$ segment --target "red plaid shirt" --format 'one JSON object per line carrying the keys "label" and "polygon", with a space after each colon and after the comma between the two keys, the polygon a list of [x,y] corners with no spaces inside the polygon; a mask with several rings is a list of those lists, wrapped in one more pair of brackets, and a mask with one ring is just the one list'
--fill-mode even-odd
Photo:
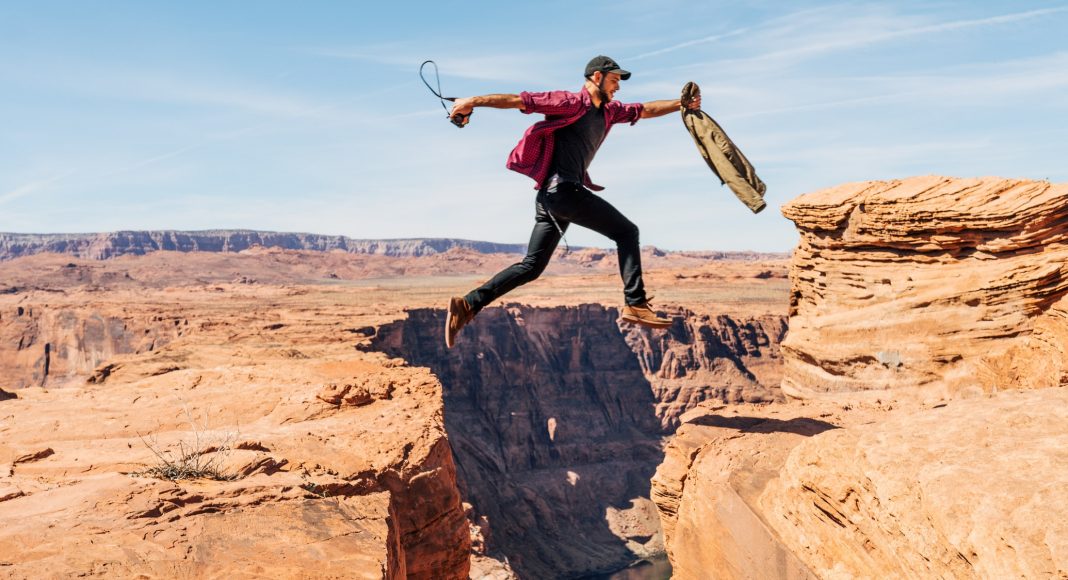
{"label": "red plaid shirt", "polygon": [[[535,181],[535,189],[541,189],[548,178],[555,144],[555,131],[579,120],[594,103],[584,86],[579,93],[556,91],[533,93],[523,91],[520,95],[524,105],[523,113],[544,113],[545,119],[529,127],[509,157],[505,167],[530,177]],[[644,106],[639,103],[626,104],[615,101],[604,103],[606,127],[605,138],[613,124],[627,122],[633,125],[640,119]],[[603,187],[593,184],[587,172],[584,178],[584,185],[591,190],[600,191]]]}

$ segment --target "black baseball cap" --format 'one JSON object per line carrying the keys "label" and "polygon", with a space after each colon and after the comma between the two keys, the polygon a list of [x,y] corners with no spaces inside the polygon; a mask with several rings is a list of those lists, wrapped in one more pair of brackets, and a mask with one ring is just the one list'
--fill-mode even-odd
{"label": "black baseball cap", "polygon": [[589,77],[595,72],[599,71],[603,73],[616,73],[620,74],[622,80],[627,80],[631,75],[630,71],[623,70],[615,60],[607,56],[599,55],[590,60],[585,69],[585,77]]}

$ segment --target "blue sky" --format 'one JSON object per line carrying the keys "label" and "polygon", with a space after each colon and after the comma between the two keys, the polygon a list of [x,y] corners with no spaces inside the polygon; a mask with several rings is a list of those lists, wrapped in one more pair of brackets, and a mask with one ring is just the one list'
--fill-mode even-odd
{"label": "blue sky", "polygon": [[[1016,177],[1068,181],[1065,145],[1068,135],[1068,2],[912,2],[856,3],[639,1],[410,3],[320,2],[42,2],[0,3],[0,232],[89,232],[134,229],[244,228],[346,235],[359,238],[446,237],[525,243],[532,225],[534,193],[529,179],[503,168],[508,153],[535,116],[480,108],[466,129],[455,129],[416,75],[420,61],[437,60],[445,92],[453,96],[578,88],[586,60],[607,53],[635,74],[616,96],[625,102],[675,98],[686,80],[702,85],[705,108],[745,151],[768,186],[769,209],[754,217],[706,168],[676,114],[615,128],[590,168],[594,180],[608,188],[602,194],[641,227],[642,243],[672,249],[788,251],[797,236],[777,208],[797,195],[843,182],[927,174]],[[576,227],[567,237],[573,245],[611,246],[610,241]]]}

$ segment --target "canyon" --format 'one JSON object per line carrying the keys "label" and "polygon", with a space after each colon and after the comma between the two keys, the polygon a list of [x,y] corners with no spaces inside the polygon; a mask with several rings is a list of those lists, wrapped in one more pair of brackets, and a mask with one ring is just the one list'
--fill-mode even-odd
{"label": "canyon", "polygon": [[484,312],[453,351],[446,351],[440,337],[445,315],[438,309],[410,310],[407,319],[380,327],[370,347],[428,369],[443,383],[446,427],[458,466],[461,490],[486,535],[487,549],[506,559],[522,577],[557,577],[603,571],[664,552],[659,518],[650,498],[649,480],[662,459],[662,439],[673,432],[681,412],[702,401],[770,401],[780,397],[775,386],[778,344],[786,328],[781,316],[768,315],[749,319],[701,316],[681,310],[673,328],[652,331],[618,323],[618,310],[598,305],[534,308],[508,304]]}
{"label": "canyon", "polygon": [[[675,327],[655,332],[620,326],[611,298],[619,293],[614,256],[595,251],[572,252],[539,282],[515,294],[517,301],[486,310],[451,352],[442,345],[440,297],[469,285],[481,271],[515,257],[458,250],[407,258],[256,247],[242,252],[180,254],[162,251],[97,260],[45,253],[0,263],[6,292],[0,295],[4,405],[0,412],[0,520],[1,576],[90,574],[165,576],[246,573],[256,576],[294,575],[300,569],[322,577],[573,577],[609,571],[664,552],[659,516],[649,496],[649,482],[681,413],[703,399],[729,402],[778,400],[786,286],[785,261],[718,260],[646,250],[650,282],[665,288],[665,307],[679,317]],[[219,466],[226,479],[162,480],[145,475],[165,458],[172,462],[192,446],[203,452],[197,459]]]}
{"label": "canyon", "polygon": [[[456,244],[356,251],[309,237],[296,248],[214,239],[163,251],[153,233],[127,250],[10,250],[0,272],[0,577],[94,575],[155,577],[582,578],[668,555],[674,578],[1068,577],[1068,438],[1067,279],[1068,187],[1039,181],[926,177],[847,184],[797,197],[782,209],[801,234],[793,256],[673,252],[644,247],[642,257],[658,308],[676,320],[668,329],[652,330],[620,324],[618,267],[613,253],[589,247],[558,256],[543,277],[482,312],[449,350],[443,345],[444,303],[518,257],[497,247]],[[159,477],[184,454],[203,471],[200,477],[174,480]]]}

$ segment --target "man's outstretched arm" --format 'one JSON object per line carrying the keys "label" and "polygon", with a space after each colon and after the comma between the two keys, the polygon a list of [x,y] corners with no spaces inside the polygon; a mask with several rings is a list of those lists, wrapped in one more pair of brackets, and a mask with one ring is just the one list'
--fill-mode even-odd
{"label": "man's outstretched arm", "polygon": [[[680,100],[676,99],[674,100],[662,100],[643,103],[643,109],[641,114],[641,118],[652,118],[661,116],[678,111],[681,104]],[[700,108],[701,102],[699,94],[690,104],[688,108],[692,110],[696,110]]]}
{"label": "man's outstretched arm", "polygon": [[492,94],[487,95],[455,99],[450,115],[450,119],[460,115],[464,116],[464,123],[465,125],[470,121],[468,116],[472,112],[474,107],[487,107],[503,109],[508,109],[512,108],[524,110],[524,105],[520,96],[512,94]]}

